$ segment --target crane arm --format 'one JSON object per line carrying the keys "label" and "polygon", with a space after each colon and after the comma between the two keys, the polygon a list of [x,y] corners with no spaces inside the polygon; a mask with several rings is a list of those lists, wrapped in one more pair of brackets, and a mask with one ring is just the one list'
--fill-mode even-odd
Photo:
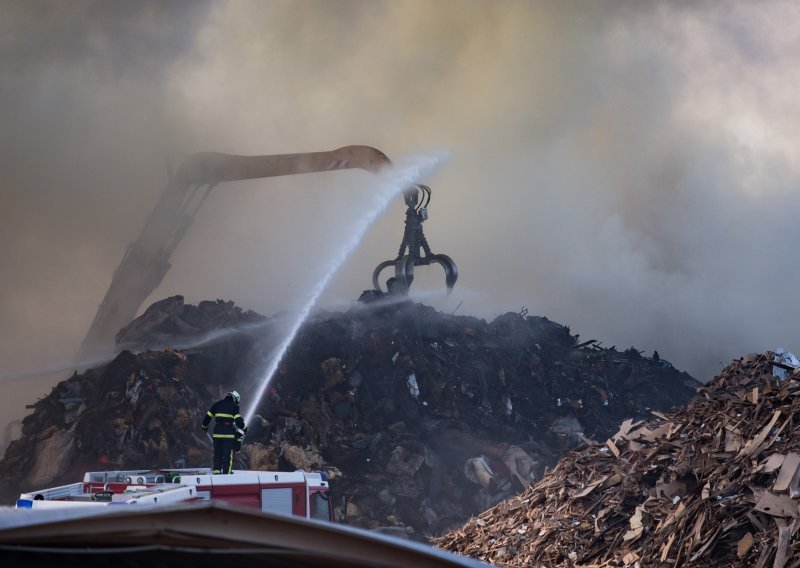
{"label": "crane arm", "polygon": [[[125,326],[132,321],[142,304],[159,285],[170,268],[169,258],[190,226],[197,211],[211,188],[222,182],[347,169],[361,169],[374,173],[392,163],[383,152],[369,146],[346,146],[332,151],[281,155],[243,156],[209,152],[189,155],[172,176],[136,240],[130,244],[120,264],[114,273],[109,287],[78,353],[79,360],[108,356],[113,352],[115,335]],[[197,192],[206,192],[196,200]]]}
{"label": "crane arm", "polygon": [[382,152],[369,146],[346,146],[335,150],[326,152],[257,156],[243,156],[209,152],[193,154],[186,159],[176,173],[175,177],[184,185],[216,184],[225,181],[232,181],[355,168],[377,173],[381,168],[391,164],[391,160]]}

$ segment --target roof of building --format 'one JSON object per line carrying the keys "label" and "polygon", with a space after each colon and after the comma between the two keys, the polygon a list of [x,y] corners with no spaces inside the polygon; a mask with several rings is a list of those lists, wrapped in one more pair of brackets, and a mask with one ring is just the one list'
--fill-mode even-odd
{"label": "roof of building", "polygon": [[29,566],[48,565],[91,567],[110,564],[109,560],[119,559],[119,566],[158,566],[180,561],[191,561],[193,566],[217,565],[224,560],[235,560],[238,568],[250,566],[407,567],[423,568],[478,567],[483,563],[436,549],[426,545],[336,524],[288,516],[273,515],[218,502],[204,502],[168,506],[84,508],[49,511],[22,510],[13,512],[0,512],[0,549],[4,558],[17,559]]}

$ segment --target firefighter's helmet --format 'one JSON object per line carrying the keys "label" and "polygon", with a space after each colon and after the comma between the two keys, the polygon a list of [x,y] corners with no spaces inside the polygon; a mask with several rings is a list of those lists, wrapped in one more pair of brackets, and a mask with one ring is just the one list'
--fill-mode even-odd
{"label": "firefighter's helmet", "polygon": [[232,398],[234,402],[238,404],[240,400],[240,396],[238,392],[234,390],[234,391],[229,392],[228,395]]}

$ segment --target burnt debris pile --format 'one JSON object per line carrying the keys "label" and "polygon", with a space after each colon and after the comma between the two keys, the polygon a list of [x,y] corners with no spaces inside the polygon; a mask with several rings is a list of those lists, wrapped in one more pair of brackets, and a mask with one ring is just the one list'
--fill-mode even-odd
{"label": "burnt debris pile", "polygon": [[[138,353],[124,351],[109,363],[72,376],[56,385],[50,394],[30,406],[34,410],[22,422],[22,437],[9,445],[0,466],[0,494],[5,502],[12,502],[20,489],[40,487],[45,484],[74,482],[82,479],[83,472],[91,470],[174,466],[178,464],[198,464],[206,459],[208,440],[197,427],[210,402],[220,395],[220,376],[236,378],[242,375],[255,342],[239,330],[267,320],[251,312],[243,312],[231,302],[203,302],[198,306],[184,305],[182,297],[178,296],[157,302],[117,336],[129,342],[142,341],[140,348],[165,345],[167,337],[172,337],[176,344],[200,341],[202,348],[180,351],[168,347],[158,351],[144,350]],[[220,341],[207,341],[211,332],[224,336]]]}
{"label": "burnt debris pile", "polygon": [[185,304],[183,296],[173,296],[153,304],[139,317],[123,328],[116,335],[115,342],[120,349],[135,351],[165,347],[198,346],[212,341],[221,335],[230,334],[235,330],[256,329],[265,323],[266,318],[252,311],[243,311],[231,301],[204,301],[195,306]]}
{"label": "burnt debris pile", "polygon": [[508,566],[669,566],[798,566],[800,556],[795,536],[800,525],[800,426],[797,421],[800,402],[800,371],[789,372],[774,365],[774,353],[748,356],[732,363],[710,382],[686,408],[671,414],[658,413],[649,421],[628,420],[604,443],[583,447],[567,454],[552,471],[525,492],[501,503],[436,541],[440,547]]}
{"label": "burnt debris pile", "polygon": [[[410,301],[389,303],[385,300],[355,305],[346,313],[319,312],[305,323],[284,358],[256,411],[235,469],[321,470],[329,473],[337,521],[418,539],[447,530],[535,483],[568,450],[613,436],[623,420],[639,421],[688,402],[700,384],[657,357],[645,357],[633,348],[621,351],[573,336],[568,328],[541,317],[508,312],[490,323],[473,317],[449,315]],[[23,437],[10,445],[0,465],[0,486],[7,503],[21,491],[75,481],[87,470],[207,466],[211,456],[210,443],[198,426],[209,405],[233,387],[242,394],[243,411],[251,405],[270,355],[280,341],[280,317],[267,319],[220,301],[188,306],[179,296],[155,304],[117,337],[128,349],[108,364],[74,376],[58,384],[23,421]]]}

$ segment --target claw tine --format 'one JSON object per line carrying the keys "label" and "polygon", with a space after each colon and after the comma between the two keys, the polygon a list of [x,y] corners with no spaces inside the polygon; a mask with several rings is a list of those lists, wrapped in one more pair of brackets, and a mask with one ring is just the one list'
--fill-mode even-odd
{"label": "claw tine", "polygon": [[373,288],[380,291],[383,291],[380,285],[379,280],[380,273],[385,269],[396,264],[396,260],[387,260],[382,262],[377,266],[373,272],[372,279]]}
{"label": "claw tine", "polygon": [[442,254],[437,254],[432,256],[432,260],[440,264],[444,269],[446,277],[446,284],[448,295],[452,292],[459,275],[458,269],[456,264],[448,255]]}
{"label": "claw tine", "polygon": [[399,284],[400,284],[402,293],[407,293],[414,278],[414,258],[410,255],[406,255],[395,263],[395,276]]}

